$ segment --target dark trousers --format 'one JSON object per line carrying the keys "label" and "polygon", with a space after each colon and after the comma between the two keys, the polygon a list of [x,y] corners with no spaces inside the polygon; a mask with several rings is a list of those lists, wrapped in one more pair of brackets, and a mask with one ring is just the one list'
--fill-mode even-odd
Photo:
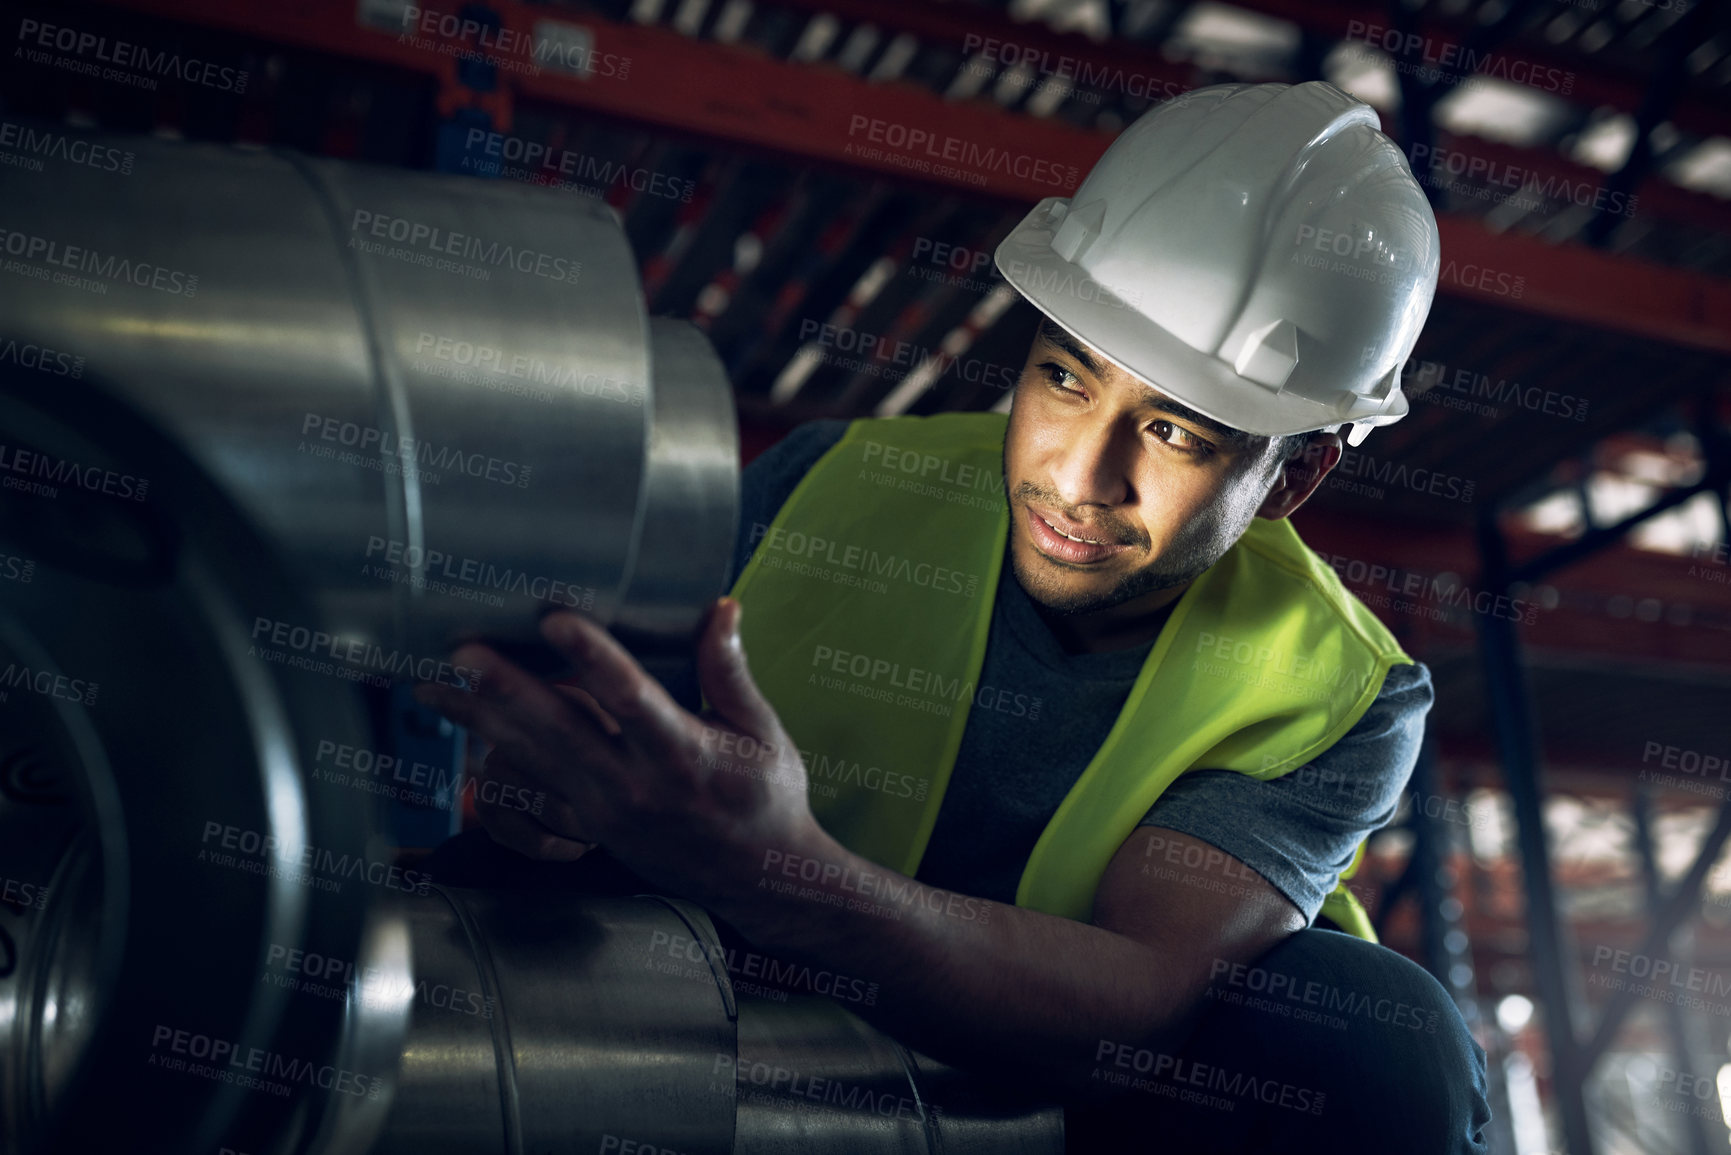
{"label": "dark trousers", "polygon": [[1118,1096],[1107,1106],[1067,1112],[1069,1152],[1252,1153],[1375,1152],[1379,1155],[1453,1155],[1488,1151],[1483,1131],[1489,1119],[1485,1055],[1441,985],[1424,969],[1398,953],[1329,929],[1297,932],[1248,967],[1216,966],[1200,1018],[1188,1042],[1169,1054],[1104,1043],[1094,1078]]}

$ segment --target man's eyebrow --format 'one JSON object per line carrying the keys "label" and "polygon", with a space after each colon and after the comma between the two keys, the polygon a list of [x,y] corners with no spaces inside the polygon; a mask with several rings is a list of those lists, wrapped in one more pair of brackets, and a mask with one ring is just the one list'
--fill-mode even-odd
{"label": "man's eyebrow", "polygon": [[1038,331],[1040,337],[1067,353],[1092,374],[1098,377],[1102,372],[1102,365],[1088,349],[1077,341],[1067,332],[1048,320],[1043,320]]}
{"label": "man's eyebrow", "polygon": [[[1188,421],[1235,445],[1241,445],[1251,439],[1251,435],[1207,417],[1177,401],[1153,391],[1153,386],[1147,386],[1149,395],[1143,404],[1156,410]],[[1102,366],[1092,353],[1069,334],[1048,320],[1043,320],[1039,329],[1039,336],[1069,354],[1090,372],[1097,376],[1102,375]]]}

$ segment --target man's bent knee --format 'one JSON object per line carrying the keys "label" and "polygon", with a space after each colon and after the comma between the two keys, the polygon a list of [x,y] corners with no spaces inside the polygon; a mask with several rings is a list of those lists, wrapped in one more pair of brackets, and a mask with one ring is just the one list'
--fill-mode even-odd
{"label": "man's bent knee", "polygon": [[1289,937],[1256,962],[1266,973],[1261,981],[1286,1004],[1277,1014],[1295,1020],[1289,1043],[1335,1072],[1329,1081],[1345,1097],[1337,1117],[1344,1133],[1370,1150],[1398,1135],[1402,1151],[1448,1153],[1484,1151],[1482,1131],[1489,1117],[1484,1053],[1442,985],[1421,966],[1391,950],[1337,932],[1310,930]]}

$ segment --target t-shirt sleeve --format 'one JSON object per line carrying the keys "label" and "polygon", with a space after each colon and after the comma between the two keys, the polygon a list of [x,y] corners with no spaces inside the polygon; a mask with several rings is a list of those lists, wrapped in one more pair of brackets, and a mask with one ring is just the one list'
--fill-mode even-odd
{"label": "t-shirt sleeve", "polygon": [[1435,697],[1428,669],[1422,663],[1392,666],[1376,699],[1353,729],[1316,759],[1280,777],[1267,781],[1234,771],[1201,770],[1184,773],[1162,794],[1140,824],[1170,829],[1204,841],[1247,864],[1293,902],[1312,925],[1326,895],[1333,890],[1363,839],[1392,820],[1419,753],[1425,716]]}
{"label": "t-shirt sleeve", "polygon": [[845,419],[821,419],[802,423],[753,460],[741,473],[741,502],[734,554],[727,585],[731,589],[776,515],[810,468],[844,436],[851,422]]}

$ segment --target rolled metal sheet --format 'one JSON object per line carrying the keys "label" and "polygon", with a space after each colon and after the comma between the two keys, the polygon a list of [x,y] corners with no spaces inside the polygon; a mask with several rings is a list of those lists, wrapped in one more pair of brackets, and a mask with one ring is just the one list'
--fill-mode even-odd
{"label": "rolled metal sheet", "polygon": [[0,1155],[134,1149],[286,1155],[582,1150],[697,1152],[1057,1151],[1058,1112],[1024,1107],[914,1055],[825,999],[736,999],[713,928],[700,910],[675,900],[458,891],[390,862],[372,797],[319,774],[326,748],[388,749],[360,684],[421,677],[457,638],[478,636],[525,654],[548,605],[586,609],[653,663],[669,664],[726,578],[738,512],[737,439],[725,376],[701,335],[684,323],[646,323],[632,256],[611,210],[515,186],[363,168],[269,152],[124,139],[133,172],[0,170],[3,338],[54,351],[77,375],[0,362],[0,446],[126,481],[126,496],[78,482],[7,494],[0,506],[0,564],[29,558],[34,581],[0,580],[0,671],[31,670],[32,681],[0,700],[0,875],[34,884],[31,904],[0,903]]}
{"label": "rolled metal sheet", "polygon": [[837,1005],[821,999],[791,998],[785,1003],[749,997],[742,1008],[737,1069],[739,1121],[736,1151],[743,1155],[796,1155],[801,1152],[845,1150],[887,1155],[917,1155],[943,1149],[934,1133],[938,1122],[911,1075],[902,1048]]}
{"label": "rolled metal sheet", "polygon": [[[273,947],[353,960],[389,913],[363,883],[340,879],[330,864],[387,860],[366,807],[309,781],[316,740],[365,741],[352,683],[308,676],[249,654],[249,628],[256,616],[311,614],[274,548],[175,445],[119,402],[92,410],[59,383],[8,374],[0,391],[0,442],[91,475],[151,481],[154,504],[74,483],[0,502],[0,553],[28,562],[28,580],[10,580],[0,595],[0,764],[9,768],[0,800],[0,870],[42,888],[40,906],[0,909],[1,950],[18,961],[0,969],[0,1152],[122,1150],[137,1135],[161,1151],[265,1148],[279,1152],[364,1150],[380,1122],[407,1007],[354,1014],[341,999],[292,1009],[288,989],[268,981]],[[330,1096],[316,1073],[339,1070],[377,1080],[378,1098],[350,1103]],[[259,1094],[247,1079],[279,1066],[281,1093]],[[370,1072],[340,1065],[381,1060]],[[299,850],[312,851],[311,869],[300,868]]]}
{"label": "rolled metal sheet", "polygon": [[944,1153],[1055,1155],[1063,1149],[1063,1112],[911,1052],[830,999],[794,993],[783,999],[734,992],[726,953],[707,915],[688,903],[657,897],[596,897],[560,892],[499,893],[437,887],[427,898],[410,899],[416,986],[414,1014],[392,1112],[374,1155],[514,1155],[549,1150],[666,1152],[670,1155],[933,1155]]}
{"label": "rolled metal sheet", "polygon": [[669,957],[661,947],[675,939],[713,945],[715,932],[699,909],[674,900],[440,889],[413,904],[416,1001],[393,1110],[375,1155],[480,1155],[649,1148],[689,1155],[725,1155],[733,1149],[734,1101],[732,1078],[716,1079],[719,1056],[730,1065],[734,1050],[733,1002],[724,974],[703,964],[674,971],[653,965]]}
{"label": "rolled metal sheet", "polygon": [[[327,650],[365,655],[368,666],[394,677],[468,636],[527,646],[545,606],[573,607],[664,639],[687,636],[725,576],[737,490],[737,440],[726,378],[701,337],[669,321],[654,339],[678,405],[656,408],[650,337],[633,256],[611,208],[515,185],[311,160],[287,153],[129,139],[109,141],[136,156],[127,177],[84,167],[46,175],[0,168],[0,202],[9,206],[1,243],[17,268],[0,280],[4,335],[81,358],[87,392],[99,385],[148,416],[224,486],[302,573]],[[642,576],[633,577],[650,519],[682,537],[676,555],[656,532]],[[652,441],[652,416],[666,423]]]}
{"label": "rolled metal sheet", "polygon": [[725,372],[708,340],[690,323],[657,317],[649,322],[654,380],[652,422],[646,474],[644,522],[630,586],[613,627],[638,654],[673,646],[689,638],[698,623],[691,606],[693,582],[703,580],[712,591],[725,589],[732,561],[739,505],[739,444],[731,391],[715,389],[712,382],[725,379]]}
{"label": "rolled metal sheet", "polygon": [[937,1155],[941,1153],[1056,1155],[1064,1150],[1064,1117],[1060,1107],[1030,1101],[1017,1090],[964,1074],[910,1050],[828,999],[793,994],[784,1002],[749,995],[740,998],[737,1073],[739,1111],[734,1150],[737,1155],[803,1155],[816,1151],[853,1155]]}

